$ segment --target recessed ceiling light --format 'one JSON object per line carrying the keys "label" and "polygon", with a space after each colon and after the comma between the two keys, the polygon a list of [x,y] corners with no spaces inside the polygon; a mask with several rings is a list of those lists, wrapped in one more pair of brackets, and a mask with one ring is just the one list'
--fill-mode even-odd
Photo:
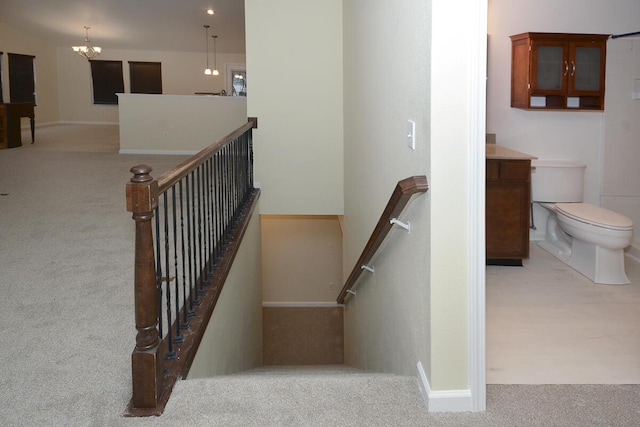
{"label": "recessed ceiling light", "polygon": [[210,9],[207,10],[207,14],[212,15],[214,15],[215,11],[214,10],[210,8]]}

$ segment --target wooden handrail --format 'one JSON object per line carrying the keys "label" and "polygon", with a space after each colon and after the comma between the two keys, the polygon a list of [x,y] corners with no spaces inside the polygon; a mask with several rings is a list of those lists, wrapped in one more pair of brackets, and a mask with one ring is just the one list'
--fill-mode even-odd
{"label": "wooden handrail", "polygon": [[413,195],[419,193],[425,193],[428,189],[428,185],[426,176],[413,176],[400,181],[398,183],[374,230],[361,255],[344,285],[337,299],[338,304],[343,304],[348,294],[348,292],[355,284],[362,273],[362,266],[369,263],[383,242],[393,226],[390,221],[398,216],[404,209]]}

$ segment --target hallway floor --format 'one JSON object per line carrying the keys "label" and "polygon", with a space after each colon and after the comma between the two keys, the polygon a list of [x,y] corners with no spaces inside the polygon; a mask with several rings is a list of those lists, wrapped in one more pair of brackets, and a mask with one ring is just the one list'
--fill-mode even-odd
{"label": "hallway floor", "polygon": [[640,264],[626,256],[626,272],[632,284],[621,286],[597,285],[555,258],[532,242],[530,258],[520,267],[487,266],[486,274],[487,346],[487,384],[640,384]]}

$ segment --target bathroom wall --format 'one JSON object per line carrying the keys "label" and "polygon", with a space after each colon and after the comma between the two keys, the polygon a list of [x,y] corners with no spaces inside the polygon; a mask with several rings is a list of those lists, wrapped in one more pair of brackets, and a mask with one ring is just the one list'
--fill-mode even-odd
{"label": "bathroom wall", "polygon": [[[488,37],[487,132],[497,134],[497,143],[545,159],[573,160],[586,164],[585,181],[585,202],[621,207],[621,211],[636,221],[640,221],[640,207],[636,199],[629,196],[629,189],[618,195],[618,190],[611,190],[621,181],[630,184],[639,182],[634,177],[635,172],[621,168],[621,164],[630,165],[640,163],[640,151],[631,149],[629,140],[638,139],[637,127],[626,132],[612,131],[624,124],[612,117],[631,116],[637,117],[637,107],[632,107],[628,98],[633,79],[622,81],[615,77],[623,73],[630,74],[628,61],[632,56],[624,60],[618,59],[616,42],[611,41],[607,44],[611,55],[607,63],[605,112],[589,112],[569,111],[565,112],[525,111],[510,107],[511,35],[529,31],[612,34],[626,33],[639,30],[637,18],[640,14],[640,3],[636,0],[619,0],[610,4],[595,0],[542,0],[534,2],[527,0],[489,0]],[[534,220],[539,229],[544,226],[544,219],[534,211]],[[625,96],[611,96],[619,90],[626,92]],[[634,52],[628,51],[629,55],[638,55]],[[640,246],[636,237],[636,246]]]}
{"label": "bathroom wall", "polygon": [[608,76],[604,118],[604,146],[602,160],[602,180],[601,201],[603,206],[621,213],[631,218],[637,226],[634,238],[634,246],[640,249],[640,169],[638,165],[640,158],[640,71],[640,39],[621,38],[610,41],[608,45]]}

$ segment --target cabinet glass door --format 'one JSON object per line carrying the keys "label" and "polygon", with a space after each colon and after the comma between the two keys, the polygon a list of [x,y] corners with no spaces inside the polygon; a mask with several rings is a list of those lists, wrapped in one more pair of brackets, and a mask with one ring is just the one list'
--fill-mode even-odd
{"label": "cabinet glass door", "polygon": [[573,81],[571,87],[574,91],[581,92],[600,91],[601,74],[601,53],[602,49],[599,47],[587,47],[575,46],[574,51],[574,55],[572,55],[570,75]]}
{"label": "cabinet glass door", "polygon": [[534,77],[534,91],[563,91],[565,76],[564,46],[560,45],[538,45],[533,52],[537,53],[537,57],[535,61],[536,65],[536,74]]}

